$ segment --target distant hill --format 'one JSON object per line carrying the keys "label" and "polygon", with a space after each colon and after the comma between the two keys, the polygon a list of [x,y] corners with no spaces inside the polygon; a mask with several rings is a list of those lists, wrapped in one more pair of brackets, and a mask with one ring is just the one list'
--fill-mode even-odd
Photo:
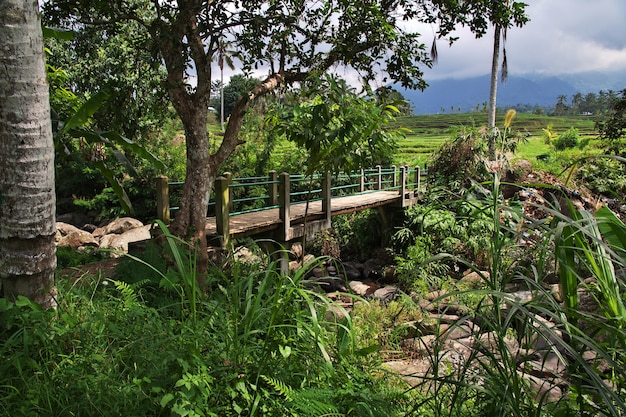
{"label": "distant hill", "polygon": [[[531,77],[510,76],[506,84],[499,83],[498,88],[497,104],[500,108],[518,105],[527,105],[548,108],[553,107],[560,95],[565,95],[570,100],[572,95],[578,92],[584,93],[597,92],[602,89],[618,91],[626,87],[626,74],[617,74],[612,77],[598,74],[585,74],[580,76],[548,77],[537,76]],[[444,113],[459,112],[468,112],[487,103],[489,96],[489,75],[464,79],[449,79],[429,81],[429,86],[424,92],[403,89],[396,87],[412,105],[415,114],[431,114]]]}

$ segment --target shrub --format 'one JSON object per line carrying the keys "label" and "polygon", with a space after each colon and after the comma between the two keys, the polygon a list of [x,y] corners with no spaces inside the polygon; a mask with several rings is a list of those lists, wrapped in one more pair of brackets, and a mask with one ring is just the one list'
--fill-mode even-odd
{"label": "shrub", "polygon": [[553,147],[554,145],[555,150],[560,151],[567,149],[573,148],[577,146],[579,141],[579,134],[578,129],[572,127],[564,133],[560,135],[552,141]]}

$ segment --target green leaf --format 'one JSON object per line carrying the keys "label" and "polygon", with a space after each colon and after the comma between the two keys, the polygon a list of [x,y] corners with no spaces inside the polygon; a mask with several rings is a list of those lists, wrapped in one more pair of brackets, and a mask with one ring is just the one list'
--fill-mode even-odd
{"label": "green leaf", "polygon": [[58,135],[62,135],[77,127],[86,125],[89,120],[95,113],[111,95],[108,90],[102,90],[93,96],[78,109],[65,123]]}
{"label": "green leaf", "polygon": [[75,34],[73,31],[59,28],[42,27],[43,36],[45,39],[74,40]]}
{"label": "green leaf", "polygon": [[623,255],[626,250],[626,225],[609,209],[603,206],[595,212],[595,216],[598,221],[597,225],[605,239],[614,250],[619,250]]}
{"label": "green leaf", "polygon": [[112,143],[117,144],[125,150],[127,150],[152,163],[154,167],[161,170],[166,168],[164,163],[143,147],[132,141],[115,132],[104,132],[100,135],[106,138]]}
{"label": "green leaf", "polygon": [[95,161],[94,165],[107,180],[114,192],[117,196],[119,198],[120,204],[123,210],[130,215],[134,215],[134,210],[127,194],[115,176],[112,170],[111,170],[101,161]]}
{"label": "green leaf", "polygon": [[161,407],[164,407],[170,402],[174,399],[174,395],[171,393],[166,393],[162,398],[160,402]]}
{"label": "green leaf", "polygon": [[291,355],[291,351],[292,351],[290,346],[279,346],[279,350],[282,356],[286,359]]}

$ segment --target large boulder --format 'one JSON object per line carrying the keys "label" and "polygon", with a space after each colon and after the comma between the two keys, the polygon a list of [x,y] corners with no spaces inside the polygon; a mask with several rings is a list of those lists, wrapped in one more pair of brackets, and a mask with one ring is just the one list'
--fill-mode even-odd
{"label": "large boulder", "polygon": [[101,228],[96,229],[93,233],[94,237],[99,237],[111,234],[122,234],[128,231],[136,228],[140,228],[144,226],[142,222],[136,219],[128,217],[123,217],[114,220],[107,225]]}
{"label": "large boulder", "polygon": [[114,257],[128,252],[128,244],[130,243],[147,240],[151,239],[150,229],[150,225],[133,228],[121,234],[105,234],[100,240],[100,248],[105,249],[111,249]]}
{"label": "large boulder", "polygon": [[80,229],[70,224],[62,222],[56,222],[57,231],[55,241],[56,245],[60,247],[69,247],[76,248],[88,246],[91,247],[98,247],[99,243],[98,242],[91,233]]}

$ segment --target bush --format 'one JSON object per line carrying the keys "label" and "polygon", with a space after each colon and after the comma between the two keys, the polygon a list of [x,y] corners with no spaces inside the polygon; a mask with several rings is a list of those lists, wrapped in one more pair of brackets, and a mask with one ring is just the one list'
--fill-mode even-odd
{"label": "bush", "polygon": [[573,148],[577,146],[579,141],[579,134],[578,129],[572,127],[552,141],[553,147],[554,145],[555,150],[560,151],[567,149]]}

